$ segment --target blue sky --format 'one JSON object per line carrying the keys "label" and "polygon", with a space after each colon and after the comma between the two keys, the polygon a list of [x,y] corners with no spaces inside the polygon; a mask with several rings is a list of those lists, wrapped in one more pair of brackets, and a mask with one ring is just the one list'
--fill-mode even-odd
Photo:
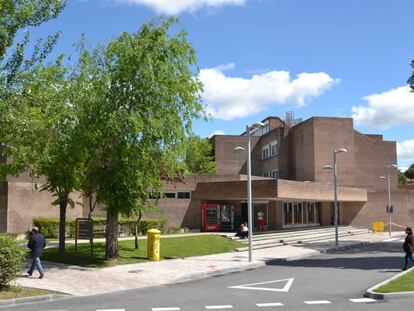
{"label": "blue sky", "polygon": [[399,165],[406,166],[414,162],[414,94],[409,92],[406,83],[410,73],[410,62],[414,57],[414,42],[412,34],[412,13],[414,9],[414,0],[241,0],[69,0],[67,8],[57,19],[43,25],[34,31],[35,36],[42,36],[61,30],[62,36],[55,52],[73,53],[73,45],[84,32],[88,41],[92,43],[105,42],[125,31],[136,31],[146,21],[160,14],[174,14],[180,16],[198,55],[201,72],[200,77],[205,85],[204,101],[213,117],[209,123],[197,121],[194,126],[195,132],[202,136],[208,136],[217,131],[227,134],[241,134],[245,125],[272,115],[284,118],[286,111],[294,111],[296,117],[305,119],[312,116],[332,116],[355,117],[355,128],[365,133],[379,133],[384,135],[385,139],[398,141]]}

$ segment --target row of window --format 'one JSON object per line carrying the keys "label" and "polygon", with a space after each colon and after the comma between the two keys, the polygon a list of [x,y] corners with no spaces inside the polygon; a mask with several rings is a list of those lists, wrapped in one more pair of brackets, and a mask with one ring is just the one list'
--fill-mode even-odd
{"label": "row of window", "polygon": [[277,147],[277,141],[274,141],[269,144],[268,144],[263,147],[262,148],[262,160],[264,160],[270,157],[275,156],[276,156],[278,152]]}
{"label": "row of window", "polygon": [[159,193],[153,193],[150,198],[153,199],[190,199],[191,197],[191,196],[190,192],[165,192],[161,194]]}
{"label": "row of window", "polygon": [[261,136],[269,132],[270,130],[270,126],[267,122],[267,124],[264,124],[266,125],[262,127],[252,131],[251,134],[251,136]]}
{"label": "row of window", "polygon": [[320,204],[313,202],[283,202],[283,217],[284,221],[283,226],[309,225],[315,225],[320,224]]}
{"label": "row of window", "polygon": [[262,174],[263,177],[276,179],[279,178],[279,171],[277,170],[270,170],[272,171],[264,172]]}

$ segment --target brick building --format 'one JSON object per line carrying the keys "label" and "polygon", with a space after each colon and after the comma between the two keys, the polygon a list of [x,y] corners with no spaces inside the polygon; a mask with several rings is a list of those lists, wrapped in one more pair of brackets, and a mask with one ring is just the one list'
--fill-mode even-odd
{"label": "brick building", "polygon": [[[387,221],[386,207],[387,203],[386,183],[378,177],[387,174],[387,166],[397,162],[396,145],[395,141],[384,141],[382,135],[363,134],[353,129],[353,118],[314,117],[296,123],[292,120],[285,122],[277,117],[269,117],[262,121],[265,127],[251,131],[253,190],[253,209],[255,228],[258,211],[262,210],[265,214],[266,230],[273,230],[295,227],[329,225],[333,224],[333,172],[322,169],[326,165],[332,165],[333,151],[339,148],[346,148],[348,152],[337,155],[337,170],[339,213],[339,224],[370,228],[373,221]],[[239,135],[218,135],[211,137],[217,169],[215,176],[187,176],[184,184],[164,184],[166,198],[157,202],[173,225],[206,230],[234,230],[240,222],[247,220],[246,154],[234,153],[234,148],[238,146],[246,147],[246,132]],[[414,223],[414,191],[407,188],[399,188],[396,169],[391,175],[392,202],[394,207],[393,221],[396,230]]]}
{"label": "brick building", "polygon": [[[384,141],[382,135],[363,134],[353,129],[353,119],[347,118],[313,117],[302,122],[295,122],[289,117],[284,121],[277,117],[270,117],[263,120],[264,127],[251,131],[252,154],[253,204],[255,223],[259,210],[264,213],[266,231],[286,228],[328,225],[333,224],[333,195],[332,172],[322,169],[326,164],[332,165],[333,150],[340,148],[346,148],[348,152],[337,155],[337,163],[339,214],[340,224],[369,228],[374,220],[387,222],[386,206],[387,202],[386,183],[378,177],[387,174],[387,165],[397,163],[396,146],[395,141]],[[239,135],[216,135],[211,138],[217,168],[216,175],[196,175],[186,176],[183,183],[163,183],[164,198],[157,201],[163,217],[167,218],[171,226],[205,230],[234,231],[242,221],[247,221],[246,154],[232,152],[236,146],[246,147],[246,132]],[[49,206],[52,199],[48,193],[38,193],[29,179],[21,177],[16,179],[9,178],[0,188],[0,231],[21,232],[29,227],[33,216],[58,217],[58,208]],[[393,223],[402,226],[412,225],[414,220],[414,192],[411,188],[398,188],[397,172],[393,170],[391,181],[392,199],[394,208]],[[86,216],[87,211],[79,207],[68,212],[71,217]],[[102,211],[97,211],[95,215],[104,215]],[[80,196],[75,194],[73,198],[81,200]],[[397,226],[393,229],[402,229]]]}

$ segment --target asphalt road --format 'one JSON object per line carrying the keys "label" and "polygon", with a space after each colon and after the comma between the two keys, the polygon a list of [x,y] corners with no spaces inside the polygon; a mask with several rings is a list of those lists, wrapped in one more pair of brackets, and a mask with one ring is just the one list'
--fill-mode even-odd
{"label": "asphalt road", "polygon": [[[400,243],[389,242],[369,245],[346,251],[323,255],[293,262],[276,262],[263,268],[181,284],[126,291],[102,295],[66,299],[49,303],[27,305],[6,309],[12,311],[42,311],[51,310],[84,311],[107,310],[143,311],[210,310],[352,310],[389,310],[410,311],[414,309],[414,299],[405,299],[389,302],[378,301],[368,302],[354,302],[349,299],[361,299],[367,288],[401,271],[403,256]],[[266,282],[263,284],[245,285]]]}

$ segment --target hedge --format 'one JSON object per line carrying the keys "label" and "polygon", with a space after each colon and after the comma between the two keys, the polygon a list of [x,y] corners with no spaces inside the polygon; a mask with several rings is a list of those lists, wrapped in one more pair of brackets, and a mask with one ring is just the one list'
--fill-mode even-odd
{"label": "hedge", "polygon": [[24,259],[26,255],[25,250],[21,249],[17,242],[12,237],[3,235],[0,238],[0,291],[9,285],[12,281],[16,279],[19,274],[20,274],[24,267]]}
{"label": "hedge", "polygon": [[[34,226],[38,227],[40,232],[47,238],[58,238],[59,228],[59,218],[34,218],[33,221]],[[166,219],[142,219],[140,223],[139,229],[139,233],[145,235],[148,229],[155,228],[159,229],[163,234],[166,229]],[[119,219],[119,234],[123,236],[128,236],[134,234],[135,219]],[[70,238],[75,238],[75,219],[66,219],[66,236]],[[106,222],[105,218],[93,218],[94,227],[100,227],[105,226]],[[103,230],[99,230],[93,233],[95,238],[104,237]]]}

